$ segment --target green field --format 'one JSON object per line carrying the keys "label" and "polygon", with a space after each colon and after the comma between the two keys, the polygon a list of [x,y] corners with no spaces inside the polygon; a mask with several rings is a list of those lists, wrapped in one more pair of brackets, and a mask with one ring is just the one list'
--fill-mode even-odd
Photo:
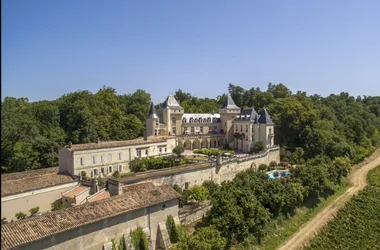
{"label": "green field", "polygon": [[380,166],[379,166],[369,172],[368,177],[369,186],[368,186],[350,201],[346,205],[343,209],[339,211],[335,219],[326,226],[311,243],[312,244],[304,249],[310,250],[321,249],[380,249]]}

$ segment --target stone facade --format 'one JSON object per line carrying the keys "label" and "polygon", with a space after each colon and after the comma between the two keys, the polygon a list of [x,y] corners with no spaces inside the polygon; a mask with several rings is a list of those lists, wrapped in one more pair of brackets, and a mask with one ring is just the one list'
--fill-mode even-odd
{"label": "stone facade", "polygon": [[62,148],[59,152],[59,172],[66,172],[75,175],[80,175],[83,170],[88,177],[106,176],[110,175],[117,170],[122,173],[125,172],[129,172],[129,162],[134,159],[140,157],[155,156],[171,154],[176,144],[175,138],[165,137],[161,137],[159,138],[140,138],[135,140],[112,142],[101,142],[89,144],[84,144],[68,145]]}
{"label": "stone facade", "polygon": [[201,185],[204,181],[209,180],[213,181],[219,184],[225,181],[231,180],[240,172],[250,169],[257,169],[258,166],[263,163],[268,165],[272,161],[280,162],[280,157],[279,148],[270,148],[266,152],[259,155],[253,155],[243,158],[232,158],[228,160],[222,161],[221,165],[206,163],[207,164],[192,165],[185,167],[175,167],[168,169],[163,169],[148,173],[138,173],[132,176],[127,176],[119,180],[110,179],[108,185],[110,193],[114,195],[122,193],[121,192],[123,185],[127,185],[144,182],[151,182],[157,185],[167,184],[170,185],[178,184],[181,188],[186,189],[190,188],[195,185]]}
{"label": "stone facade", "polygon": [[153,103],[151,105],[148,117],[146,121],[146,134],[150,136],[165,136],[170,135],[176,137],[177,144],[188,150],[207,148],[215,148],[222,147],[227,145],[237,150],[244,152],[251,152],[256,141],[264,141],[266,148],[274,147],[274,125],[268,113],[265,108],[260,115],[252,108],[242,110],[236,106],[230,95],[228,95],[226,101],[217,114],[195,114],[185,113],[184,109],[178,103],[174,96],[169,95],[156,115]]}

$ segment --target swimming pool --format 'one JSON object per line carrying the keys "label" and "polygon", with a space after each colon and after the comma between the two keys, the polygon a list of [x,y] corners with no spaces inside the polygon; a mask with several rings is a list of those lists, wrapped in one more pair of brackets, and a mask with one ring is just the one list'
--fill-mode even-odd
{"label": "swimming pool", "polygon": [[286,174],[284,175],[290,175],[290,171],[288,170],[278,170],[277,172],[280,174],[277,176],[274,175],[275,172],[269,173],[268,176],[270,179],[276,179],[281,177],[283,172],[284,173]]}

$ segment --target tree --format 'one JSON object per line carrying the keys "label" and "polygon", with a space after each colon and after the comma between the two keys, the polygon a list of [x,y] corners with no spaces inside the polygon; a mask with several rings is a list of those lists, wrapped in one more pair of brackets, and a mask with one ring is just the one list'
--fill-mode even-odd
{"label": "tree", "polygon": [[205,201],[209,196],[209,194],[208,189],[203,186],[200,186],[196,185],[194,186],[188,190],[189,194],[189,198],[192,199],[193,199],[199,202]]}
{"label": "tree", "polygon": [[265,150],[265,143],[262,141],[258,141],[254,144],[253,151],[255,153],[259,153]]}
{"label": "tree", "polygon": [[172,215],[168,215],[166,221],[166,227],[169,234],[169,236],[171,243],[177,243],[179,239],[179,233],[173,217]]}
{"label": "tree", "polygon": [[217,192],[220,190],[220,185],[219,185],[213,181],[209,180],[207,180],[203,182],[202,185],[204,187],[208,190],[209,196],[211,197]]}
{"label": "tree", "polygon": [[62,199],[59,199],[55,201],[51,204],[52,211],[54,211],[59,210],[64,208],[64,206],[62,202]]}
{"label": "tree", "polygon": [[184,148],[180,146],[177,146],[173,148],[172,152],[178,156],[179,158],[184,151]]}
{"label": "tree", "polygon": [[27,215],[21,212],[17,213],[16,212],[15,217],[19,220],[25,219]]}
{"label": "tree", "polygon": [[131,237],[131,240],[135,250],[148,250],[149,248],[149,243],[148,238],[146,234],[141,227],[138,227],[138,228],[130,233]]}
{"label": "tree", "polygon": [[122,178],[121,177],[121,176],[119,172],[120,171],[115,170],[117,171],[113,171],[115,172],[111,175],[115,178],[118,179]]}
{"label": "tree", "polygon": [[38,205],[37,207],[32,208],[28,211],[31,213],[31,216],[37,213],[38,213],[39,209]]}
{"label": "tree", "polygon": [[304,154],[304,150],[301,148],[300,147],[296,148],[296,149],[291,156],[291,161],[298,164],[301,164],[301,162],[304,162],[303,158],[302,158]]}
{"label": "tree", "polygon": [[178,250],[222,250],[226,249],[227,242],[225,238],[221,236],[221,234],[215,227],[209,226],[211,227],[203,227],[198,230],[195,235],[182,237],[178,244],[171,249]]}
{"label": "tree", "polygon": [[263,172],[267,170],[268,168],[269,167],[265,164],[260,164],[258,168],[259,171]]}
{"label": "tree", "polygon": [[124,235],[123,235],[120,240],[118,248],[118,250],[128,250],[126,248],[126,244]]}

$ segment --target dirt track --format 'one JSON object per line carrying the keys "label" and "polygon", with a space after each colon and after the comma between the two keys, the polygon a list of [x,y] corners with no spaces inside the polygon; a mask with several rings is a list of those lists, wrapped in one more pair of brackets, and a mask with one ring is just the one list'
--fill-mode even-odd
{"label": "dirt track", "polygon": [[309,243],[312,238],[326,225],[329,220],[331,220],[338,210],[342,208],[346,202],[350,199],[367,185],[366,178],[368,172],[380,164],[380,150],[378,150],[370,157],[363,163],[358,166],[355,166],[349,177],[351,185],[345,193],[338,197],[329,205],[316,215],[309,221],[301,227],[299,231],[297,232],[290,238],[279,247],[278,250],[291,250],[300,249],[304,246]]}

